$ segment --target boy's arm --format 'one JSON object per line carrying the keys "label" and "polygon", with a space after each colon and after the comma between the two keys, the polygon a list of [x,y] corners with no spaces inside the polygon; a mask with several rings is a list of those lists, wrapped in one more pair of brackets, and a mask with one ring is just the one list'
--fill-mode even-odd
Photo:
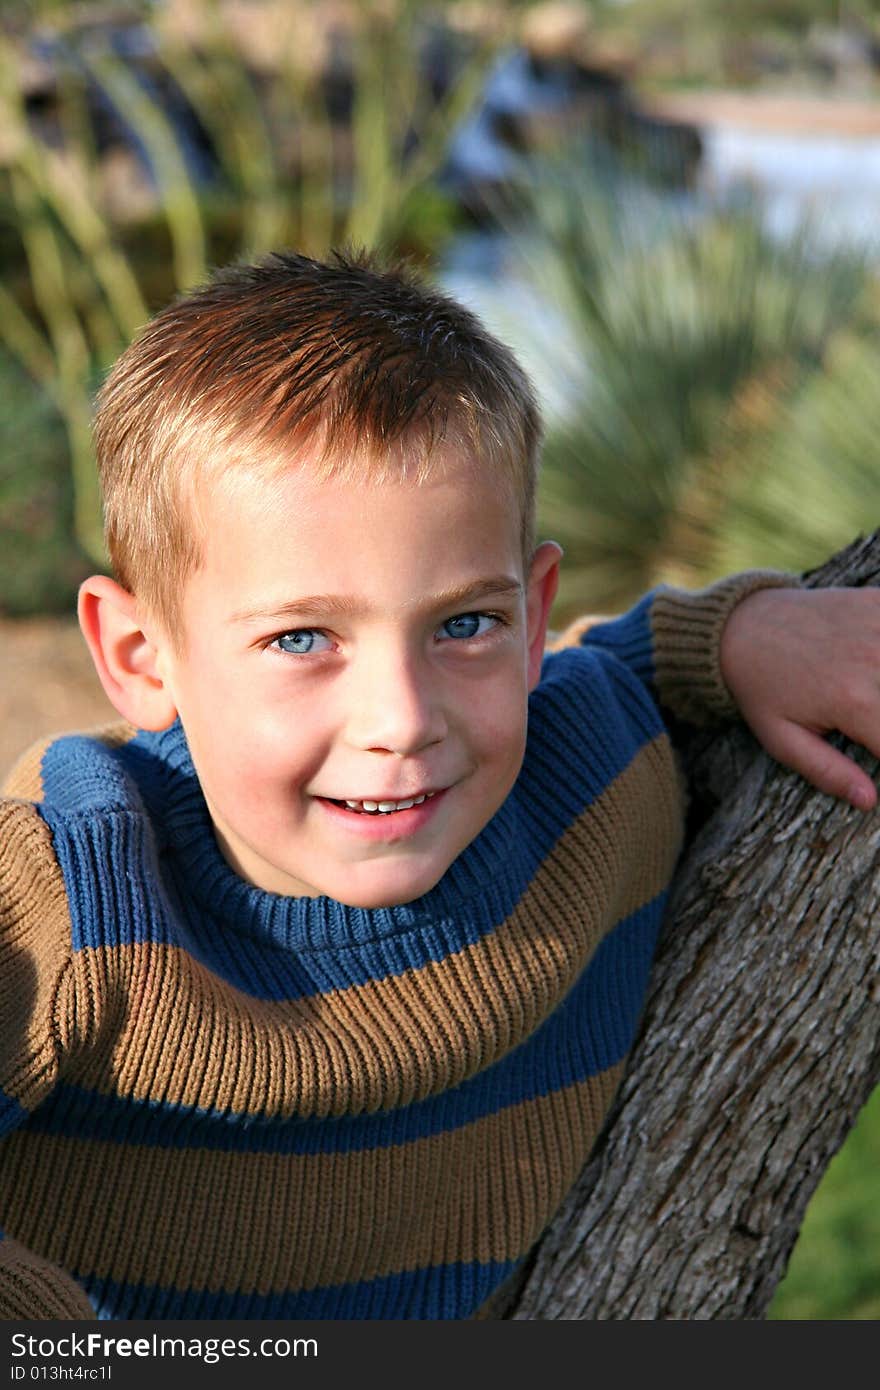
{"label": "boy's arm", "polygon": [[698,724],[739,714],[771,756],[796,771],[823,792],[846,800],[858,809],[871,810],[877,802],[877,790],[867,773],[826,741],[825,734],[837,730],[880,757],[880,588],[803,588],[796,577],[773,571],[752,571],[695,592],[661,588],[648,593],[631,612],[611,622],[581,623],[580,641],[614,652],[650,686],[657,701],[677,718]]}
{"label": "boy's arm", "polygon": [[[33,806],[23,801],[0,800],[0,1138],[12,1133],[49,1094],[57,1081],[60,1046],[57,1029],[66,1012],[65,990],[69,977],[70,931],[66,901],[56,873],[48,829]],[[94,1310],[82,1289],[70,1276],[3,1233],[0,1237],[0,1319],[94,1318]],[[0,1163],[12,1161],[9,1156],[0,1154]]]}
{"label": "boy's arm", "polygon": [[58,1267],[38,1257],[14,1240],[4,1235],[0,1239],[0,1320],[95,1320],[96,1316],[93,1307],[81,1287]]}
{"label": "boy's arm", "polygon": [[578,643],[608,651],[638,675],[659,705],[675,718],[698,726],[737,716],[738,707],[722,675],[721,642],[727,622],[737,605],[759,590],[798,587],[798,578],[778,571],[758,570],[732,576],[696,592],[661,586],[648,592],[632,609],[617,618],[585,617],[576,620],[550,643],[551,651]]}

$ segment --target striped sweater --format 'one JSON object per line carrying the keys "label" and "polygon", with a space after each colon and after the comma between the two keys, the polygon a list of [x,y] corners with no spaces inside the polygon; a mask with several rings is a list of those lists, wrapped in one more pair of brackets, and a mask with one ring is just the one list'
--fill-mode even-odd
{"label": "striped sweater", "polygon": [[548,658],[531,701],[526,755],[518,782],[501,809],[428,894],[408,905],[364,911],[324,898],[286,898],[258,890],[237,877],[220,856],[180,724],[156,735],[121,726],[52,740],[21,761],[0,809],[0,1257],[0,1315],[9,1318],[463,1318],[475,1315],[528,1251],[574,1182],[606,1113],[637,1025],[665,897],[682,838],[681,802],[674,761],[657,702],[688,718],[731,712],[717,665],[720,631],[730,607],[744,593],[782,578],[757,573],[696,594],[656,590],[623,619],[572,629]]}

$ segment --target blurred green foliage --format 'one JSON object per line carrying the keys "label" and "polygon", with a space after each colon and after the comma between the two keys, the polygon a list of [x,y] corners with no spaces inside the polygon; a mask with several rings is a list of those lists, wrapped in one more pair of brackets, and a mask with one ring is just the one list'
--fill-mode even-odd
{"label": "blurred green foliage", "polygon": [[72,489],[63,422],[50,397],[5,354],[0,352],[0,534],[4,539],[0,555],[0,611],[13,615],[60,610],[72,611],[77,584],[95,568],[74,539],[72,521]]}
{"label": "blurred green foliage", "polygon": [[[341,39],[316,0],[262,6],[252,29],[261,42],[245,59],[246,34],[235,28],[235,10],[216,0],[192,0],[178,23],[171,8],[130,5],[126,19],[97,21],[89,7],[48,4],[13,7],[0,18],[0,125],[4,134],[0,174],[0,245],[5,273],[0,292],[0,346],[47,394],[64,425],[71,477],[71,517],[77,545],[102,564],[101,512],[90,441],[91,398],[103,374],[158,305],[206,278],[211,266],[288,245],[319,255],[339,244],[370,245],[432,259],[453,225],[453,207],[433,182],[452,127],[471,103],[502,31],[472,34],[456,56],[455,80],[438,91],[421,79],[419,57],[441,10],[423,0],[362,0]],[[33,34],[43,42],[39,100],[28,105],[27,74],[34,68]],[[12,604],[0,575],[0,608]]]}
{"label": "blurred green foliage", "polygon": [[645,202],[647,192],[609,179],[604,169],[585,181],[567,167],[545,168],[532,187],[529,204],[538,230],[517,240],[525,272],[563,328],[554,367],[571,405],[548,429],[539,502],[541,532],[558,538],[567,554],[557,613],[561,620],[584,611],[619,612],[657,581],[696,587],[739,568],[766,565],[801,571],[820,563],[855,536],[880,524],[880,397],[876,389],[880,352],[877,284],[869,264],[853,250],[820,250],[809,228],[784,244],[766,235],[758,205],[694,216],[667,203]]}
{"label": "blurred green foliage", "polygon": [[681,88],[714,85],[737,88],[773,86],[788,82],[801,96],[807,84],[846,86],[854,77],[862,96],[878,86],[869,51],[880,35],[880,14],[875,0],[734,0],[625,0],[589,0],[596,33],[610,49],[637,61],[642,84]]}
{"label": "blurred green foliage", "polygon": [[817,23],[835,27],[843,23],[872,22],[877,18],[876,0],[738,0],[732,5],[729,0],[702,0],[698,8],[688,0],[630,0],[625,7],[600,6],[600,12],[623,8],[627,11],[625,22],[638,26],[648,23],[703,27],[721,32],[753,34],[775,29],[802,35]]}

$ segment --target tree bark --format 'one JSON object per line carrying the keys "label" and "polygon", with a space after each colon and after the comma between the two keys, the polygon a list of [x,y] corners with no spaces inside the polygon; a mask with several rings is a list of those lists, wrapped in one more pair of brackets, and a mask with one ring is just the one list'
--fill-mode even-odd
{"label": "tree bark", "polygon": [[[865,815],[833,800],[774,763],[740,726],[716,737],[693,733],[682,750],[700,813],[675,879],[638,1039],[611,1113],[582,1176],[495,1314],[512,1319],[761,1319],[794,1247],[808,1201],[880,1076],[880,944],[875,924],[880,893],[880,812]],[[809,586],[880,584],[879,532],[850,546],[803,580]],[[837,741],[875,776],[878,765],[864,751]]]}

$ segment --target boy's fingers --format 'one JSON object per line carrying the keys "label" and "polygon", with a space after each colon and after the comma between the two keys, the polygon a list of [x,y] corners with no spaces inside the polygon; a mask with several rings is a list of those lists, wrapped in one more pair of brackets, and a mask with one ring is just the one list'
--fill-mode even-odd
{"label": "boy's fingers", "polygon": [[847,756],[831,746],[819,735],[797,724],[786,722],[771,729],[755,730],[765,747],[777,761],[799,773],[814,786],[825,793],[846,801],[858,809],[865,811],[872,809],[877,802],[877,790],[870,777]]}

